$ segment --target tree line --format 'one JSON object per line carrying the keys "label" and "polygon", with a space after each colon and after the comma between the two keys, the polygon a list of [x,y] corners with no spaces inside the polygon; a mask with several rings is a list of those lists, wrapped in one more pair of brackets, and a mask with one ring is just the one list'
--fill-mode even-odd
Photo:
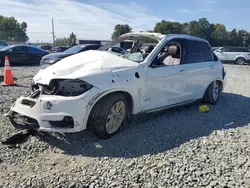
{"label": "tree line", "polygon": [[5,17],[0,15],[0,40],[11,42],[25,42],[29,39],[26,32],[27,32],[27,23],[25,22],[20,23],[13,17]]}
{"label": "tree line", "polygon": [[[250,33],[245,30],[238,30],[234,29],[228,32],[224,24],[216,23],[216,24],[208,22],[207,18],[200,18],[200,19],[184,23],[174,22],[163,20],[157,23],[153,29],[147,32],[155,32],[163,34],[186,34],[199,37],[208,40],[212,46],[244,46],[249,47],[250,41]],[[121,25],[123,24],[117,24],[114,28],[114,33],[110,36],[114,39],[125,33],[132,31],[132,28],[127,24]]]}

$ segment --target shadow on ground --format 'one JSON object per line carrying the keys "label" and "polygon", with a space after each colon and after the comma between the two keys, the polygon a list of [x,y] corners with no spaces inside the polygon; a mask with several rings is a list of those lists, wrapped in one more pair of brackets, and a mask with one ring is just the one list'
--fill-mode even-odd
{"label": "shadow on ground", "polygon": [[148,154],[154,154],[161,153],[179,146],[184,143],[196,138],[209,135],[212,131],[217,130],[241,127],[247,125],[250,121],[249,111],[250,107],[250,98],[232,93],[223,93],[217,105],[213,106],[210,105],[210,111],[206,113],[199,113],[197,104],[190,106],[178,108],[170,111],[154,115],[147,120],[142,121],[129,126],[123,131],[108,140],[101,140],[97,138],[90,132],[83,132],[75,134],[68,134],[62,140],[62,136],[60,139],[54,136],[48,136],[43,138],[52,145],[63,150],[66,154],[75,155],[80,155],[94,157],[101,157],[105,156],[112,157],[136,157]]}
{"label": "shadow on ground", "polygon": [[[4,81],[4,76],[2,75],[0,75],[0,82]],[[14,81],[19,80],[17,78],[13,77],[13,79]]]}

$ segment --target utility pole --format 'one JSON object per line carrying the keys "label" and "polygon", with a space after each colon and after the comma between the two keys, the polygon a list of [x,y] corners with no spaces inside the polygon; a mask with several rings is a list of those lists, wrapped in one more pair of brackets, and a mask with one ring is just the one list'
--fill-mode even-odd
{"label": "utility pole", "polygon": [[51,32],[53,39],[53,46],[54,44],[55,39],[54,26],[54,22],[52,17],[52,34]]}
{"label": "utility pole", "polygon": [[248,38],[247,33],[244,33],[243,36],[243,47],[245,47],[246,41]]}

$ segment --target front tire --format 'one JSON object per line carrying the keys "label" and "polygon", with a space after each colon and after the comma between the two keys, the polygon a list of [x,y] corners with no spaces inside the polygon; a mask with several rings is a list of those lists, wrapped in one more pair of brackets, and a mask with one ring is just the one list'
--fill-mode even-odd
{"label": "front tire", "polygon": [[115,93],[107,96],[101,99],[96,103],[91,112],[89,117],[88,126],[97,136],[103,139],[109,138],[115,134],[119,131],[127,116],[127,112],[128,108],[127,101],[124,95],[120,93]]}
{"label": "front tire", "polygon": [[239,65],[243,65],[245,63],[245,59],[241,57],[240,57],[236,59],[235,62],[235,63]]}
{"label": "front tire", "polygon": [[219,81],[215,81],[211,83],[207,89],[205,94],[204,97],[204,101],[211,104],[215,105],[219,99],[222,89],[222,86]]}

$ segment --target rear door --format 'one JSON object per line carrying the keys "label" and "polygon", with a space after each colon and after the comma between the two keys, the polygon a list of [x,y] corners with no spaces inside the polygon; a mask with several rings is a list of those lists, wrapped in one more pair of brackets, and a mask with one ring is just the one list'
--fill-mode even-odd
{"label": "rear door", "polygon": [[194,40],[189,39],[185,41],[185,57],[182,65],[180,65],[182,70],[186,71],[186,80],[187,82],[185,90],[190,94],[186,96],[186,100],[192,100],[201,99],[206,89],[209,84],[214,78],[213,70],[216,68],[216,64],[213,59],[212,49],[208,43],[204,41]]}
{"label": "rear door", "polygon": [[[177,103],[181,103],[187,100],[189,94],[185,91],[187,72],[183,71],[182,67],[179,66],[182,60],[183,52],[182,48],[184,39],[178,39],[176,38],[166,43],[159,53],[157,54],[155,58],[151,64],[148,68],[145,80],[145,86],[143,94],[143,101],[144,111],[149,111],[177,104]],[[174,65],[165,65],[157,60],[161,53],[161,51],[167,46],[172,44],[169,43],[175,43],[181,46],[180,54],[179,63]]]}
{"label": "rear door", "polygon": [[46,55],[46,52],[45,51],[38,48],[33,47],[29,46],[27,48],[28,52],[27,50],[27,64],[32,65],[36,65],[40,64],[40,59],[41,61],[42,56]]}
{"label": "rear door", "polygon": [[240,48],[239,49],[240,55],[244,57],[246,61],[247,60],[250,60],[250,52],[248,48],[242,48],[244,47]]}
{"label": "rear door", "polygon": [[235,60],[237,56],[241,55],[240,48],[234,47],[230,47],[228,54],[228,60],[230,61],[234,61]]}

